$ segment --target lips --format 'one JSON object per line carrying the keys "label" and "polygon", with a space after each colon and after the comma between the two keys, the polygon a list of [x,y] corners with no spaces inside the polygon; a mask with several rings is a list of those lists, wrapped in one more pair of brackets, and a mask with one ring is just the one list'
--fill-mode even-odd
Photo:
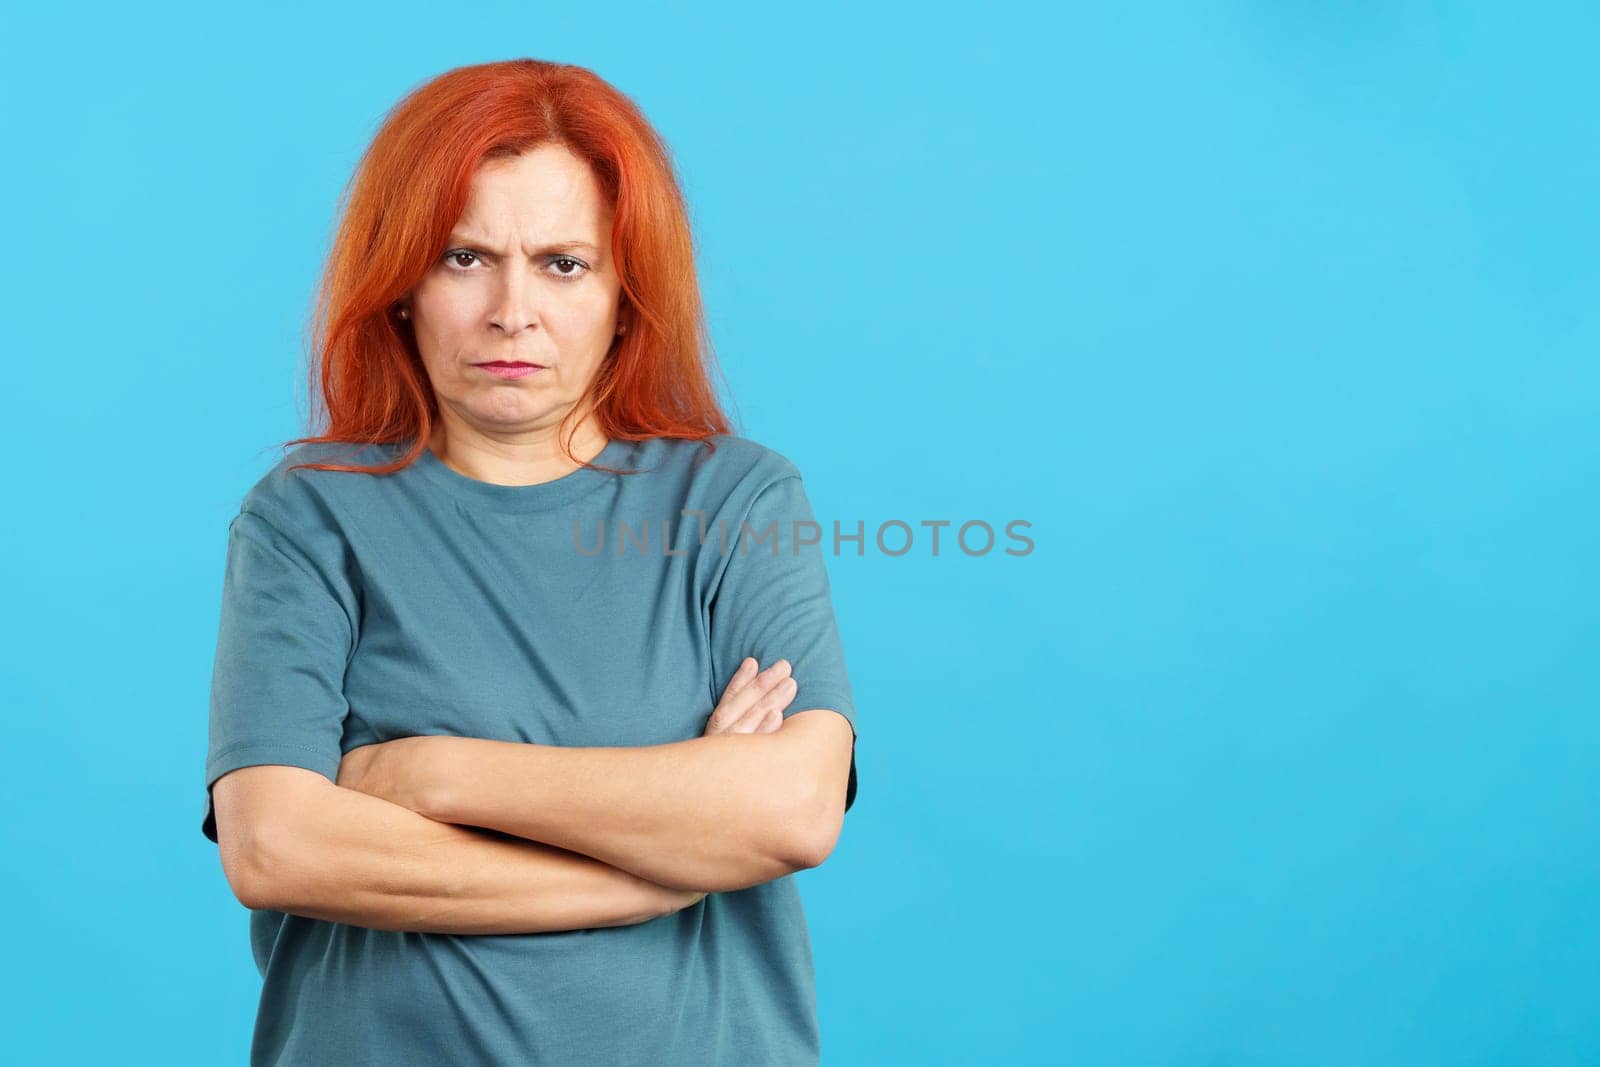
{"label": "lips", "polygon": [[539,371],[546,369],[543,365],[519,361],[494,361],[473,365],[478,369],[498,379],[510,381],[531,378]]}

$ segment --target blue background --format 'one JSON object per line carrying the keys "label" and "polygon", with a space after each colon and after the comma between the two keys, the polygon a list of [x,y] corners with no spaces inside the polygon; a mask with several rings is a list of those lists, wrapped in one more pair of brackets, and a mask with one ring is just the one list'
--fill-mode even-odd
{"label": "blue background", "polygon": [[1600,1063],[1598,539],[1596,84],[1593,6],[1369,3],[790,8],[398,3],[267,8],[61,6],[0,15],[9,253],[1,266],[10,387],[3,664],[9,714],[3,752],[7,1051],[23,1062],[243,1063],[259,987],[240,908],[200,827],[208,689],[228,518],[285,439],[302,434],[304,326],[337,195],[385,109],[418,83],[455,65],[527,55],[588,65],[638,100],[672,145],[693,207],[708,309],[742,431],[796,461],[821,522],[1031,521],[1031,555],[867,551],[828,561],[860,708],[860,797],[830,862],[801,876],[815,949],[825,1063],[1559,1064]]}

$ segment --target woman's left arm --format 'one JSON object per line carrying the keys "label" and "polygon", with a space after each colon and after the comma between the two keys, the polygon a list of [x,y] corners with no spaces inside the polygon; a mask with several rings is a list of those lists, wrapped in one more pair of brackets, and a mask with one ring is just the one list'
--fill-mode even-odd
{"label": "woman's left arm", "polygon": [[[351,750],[341,767],[338,783],[384,797],[436,820],[491,829],[581,853],[666,887],[720,892],[746,888],[822,863],[831,852],[842,825],[854,733],[846,717],[829,709],[806,709],[789,715],[778,730],[768,733],[718,733],[683,741],[644,747],[570,747],[437,735],[408,737]],[[790,690],[774,688],[758,698],[782,709]]]}

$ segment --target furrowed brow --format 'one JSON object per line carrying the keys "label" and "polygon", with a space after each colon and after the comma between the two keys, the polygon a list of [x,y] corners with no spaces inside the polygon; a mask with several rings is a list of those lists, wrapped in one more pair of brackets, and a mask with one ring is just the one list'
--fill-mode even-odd
{"label": "furrowed brow", "polygon": [[[566,240],[547,245],[534,251],[534,255],[539,256],[582,251],[596,256],[600,250],[591,243],[579,240]],[[452,234],[448,242],[453,246],[459,245],[484,250],[496,255],[505,255],[492,247],[491,243],[468,235]]]}

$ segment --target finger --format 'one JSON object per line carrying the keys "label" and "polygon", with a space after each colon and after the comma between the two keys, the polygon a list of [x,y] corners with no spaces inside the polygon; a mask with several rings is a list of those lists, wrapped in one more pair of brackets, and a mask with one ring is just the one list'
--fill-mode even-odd
{"label": "finger", "polygon": [[785,659],[781,659],[766,670],[761,672],[754,681],[737,695],[732,702],[735,709],[728,729],[737,732],[752,732],[757,729],[765,715],[765,708],[760,703],[789,677],[793,666]]}
{"label": "finger", "polygon": [[757,706],[745,715],[743,722],[755,724],[752,733],[772,733],[780,729],[784,721],[784,712],[792,702],[797,693],[798,682],[791,676],[786,677],[774,686]]}
{"label": "finger", "polygon": [[792,671],[792,664],[786,659],[780,659],[758,675],[764,690],[769,690],[780,681],[790,675]]}
{"label": "finger", "polygon": [[720,704],[713,714],[714,726],[707,732],[731,732],[746,733],[756,731],[765,713],[754,711],[760,701],[788,676],[792,668],[787,659],[781,659],[771,666],[753,677],[750,683],[733,696]]}
{"label": "finger", "polygon": [[797,694],[798,684],[792,677],[785,677],[771,688],[757,703],[755,707],[741,720],[752,724],[750,728],[752,733],[768,715],[775,712],[781,716],[782,711],[787,708]]}
{"label": "finger", "polygon": [[722,696],[722,700],[726,700],[740,691],[757,675],[758,662],[752,657],[746,657],[740,664],[726,687]]}
{"label": "finger", "polygon": [[741,714],[738,709],[745,706],[733,700],[760,677],[757,672],[758,663],[753,656],[747,656],[739,662],[739,667],[728,680],[728,685],[722,692],[722,696],[706,721],[706,734],[728,733],[728,729]]}
{"label": "finger", "polygon": [[[782,708],[757,708],[747,714],[725,732],[732,733],[774,733],[782,724]],[[780,683],[779,688],[790,683]],[[792,694],[788,699],[792,700]]]}

